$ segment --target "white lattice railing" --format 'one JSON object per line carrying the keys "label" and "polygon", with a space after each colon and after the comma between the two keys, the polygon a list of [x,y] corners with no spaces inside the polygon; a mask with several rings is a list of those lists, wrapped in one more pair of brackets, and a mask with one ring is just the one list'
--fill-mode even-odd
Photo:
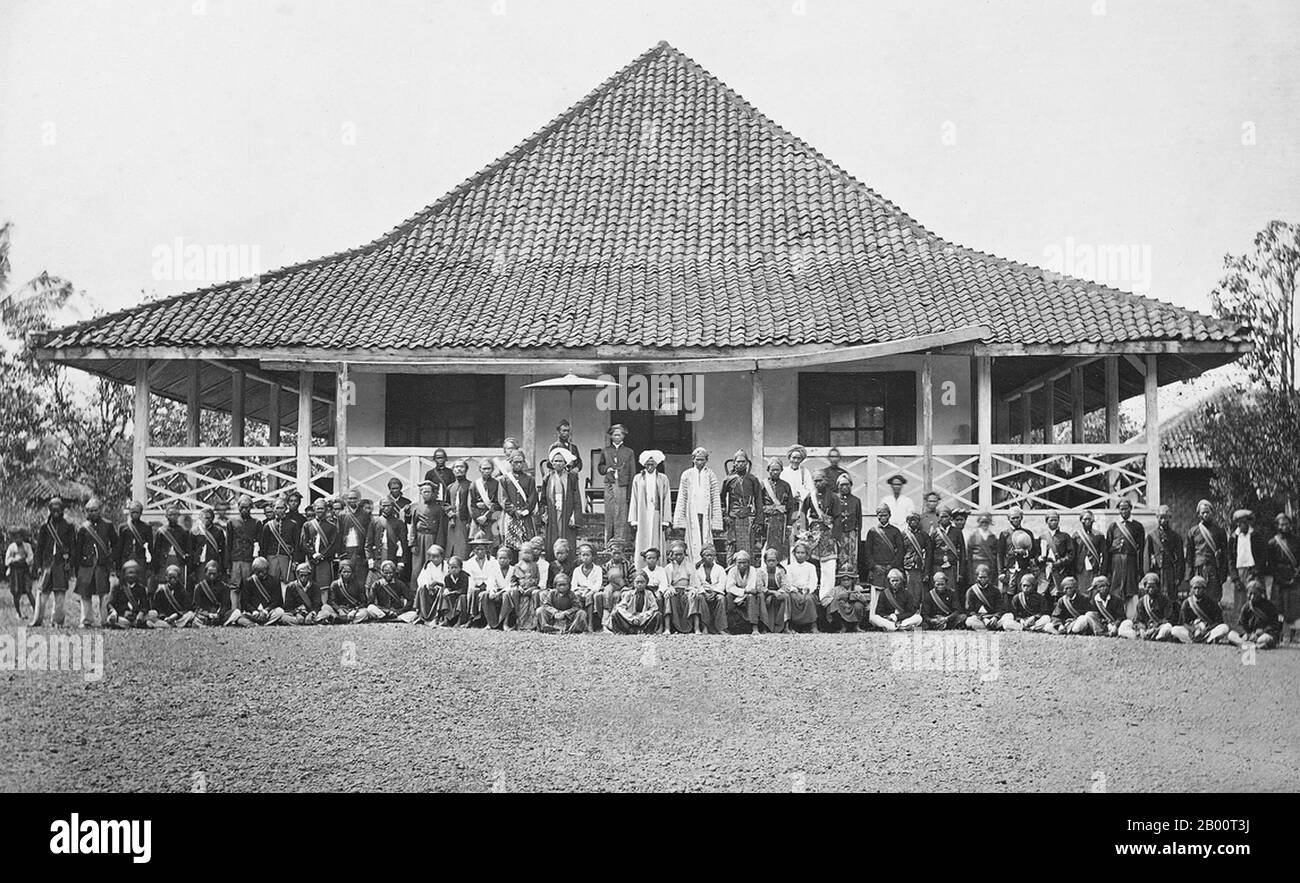
{"label": "white lattice railing", "polygon": [[[1016,505],[1041,516],[1051,511],[1070,516],[1087,510],[1099,515],[1113,513],[1120,499],[1129,499],[1138,514],[1153,514],[1147,500],[1146,449],[1122,445],[999,445],[990,446],[991,501],[980,500],[980,450],[978,445],[934,445],[930,462],[932,486],[941,495],[941,505],[960,506],[976,511],[1004,512]],[[907,478],[906,494],[919,504],[925,477],[925,449],[920,446],[888,446],[884,447],[841,447],[840,465],[854,477],[854,492],[863,500],[865,516],[890,492],[886,480],[896,474]],[[827,447],[809,448],[808,467],[814,470],[826,465]],[[765,447],[766,457],[784,457],[786,447]]]}

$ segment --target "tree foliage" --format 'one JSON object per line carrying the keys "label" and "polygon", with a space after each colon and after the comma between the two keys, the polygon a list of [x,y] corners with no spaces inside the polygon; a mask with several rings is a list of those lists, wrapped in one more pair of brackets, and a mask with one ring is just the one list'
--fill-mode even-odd
{"label": "tree foliage", "polygon": [[1273,221],[1256,235],[1252,254],[1225,257],[1225,275],[1211,296],[1216,315],[1247,327],[1255,349],[1240,361],[1248,380],[1238,384],[1238,395],[1219,396],[1205,406],[1197,440],[1216,467],[1212,482],[1213,492],[1234,507],[1243,506],[1260,510],[1261,515],[1284,508],[1291,509],[1300,497],[1300,393],[1297,388],[1295,297],[1300,264],[1300,225]]}

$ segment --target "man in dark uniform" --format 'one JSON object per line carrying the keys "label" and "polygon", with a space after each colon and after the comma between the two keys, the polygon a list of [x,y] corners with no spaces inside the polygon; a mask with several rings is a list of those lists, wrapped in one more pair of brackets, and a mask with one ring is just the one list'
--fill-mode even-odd
{"label": "man in dark uniform", "polygon": [[293,534],[296,539],[308,517],[301,510],[303,499],[302,495],[296,490],[292,490],[285,497],[287,510],[285,516],[286,521],[294,526]]}
{"label": "man in dark uniform", "polygon": [[1079,527],[1073,536],[1076,550],[1074,575],[1080,585],[1089,586],[1094,577],[1105,574],[1109,561],[1109,556],[1104,553],[1105,537],[1093,529],[1094,517],[1091,512],[1081,513]]}
{"label": "man in dark uniform", "polygon": [[313,519],[305,523],[300,534],[298,560],[310,564],[317,585],[328,586],[333,580],[333,566],[341,548],[338,526],[328,518],[328,508],[324,499],[317,499],[313,505]]}
{"label": "man in dark uniform", "polygon": [[1108,526],[1106,537],[1106,544],[1110,559],[1107,571],[1109,587],[1124,606],[1127,618],[1131,619],[1135,613],[1140,581],[1144,572],[1143,559],[1147,545],[1144,525],[1131,518],[1133,504],[1126,499],[1118,503],[1119,519]]}
{"label": "man in dark uniform", "polygon": [[155,586],[167,579],[167,569],[172,566],[180,568],[181,587],[185,589],[189,584],[189,573],[193,560],[193,538],[180,522],[181,509],[178,503],[171,503],[166,510],[167,522],[155,531],[150,558],[154,569]]}
{"label": "man in dark uniform", "polygon": [[753,557],[761,557],[761,543],[755,543],[755,521],[762,497],[762,487],[760,482],[750,471],[750,458],[744,450],[738,450],[733,457],[733,473],[723,480],[720,496],[728,561],[739,551],[746,551]]}
{"label": "man in dark uniform", "polygon": [[231,583],[237,586],[251,574],[251,565],[256,553],[256,546],[262,534],[263,523],[252,515],[252,499],[247,495],[241,495],[238,501],[238,515],[228,523],[227,529],[228,539],[228,559],[226,567]]}
{"label": "man in dark uniform", "polygon": [[1280,642],[1282,625],[1281,615],[1276,606],[1267,598],[1262,580],[1253,579],[1246,586],[1247,595],[1239,614],[1237,628],[1226,636],[1229,642],[1240,647],[1250,642],[1260,649],[1274,648]]}
{"label": "man in dark uniform", "polygon": [[400,478],[393,477],[387,482],[388,494],[384,499],[392,503],[396,516],[404,521],[407,517],[407,509],[412,501],[403,494],[403,483]]}
{"label": "man in dark uniform", "polygon": [[143,505],[137,501],[130,503],[127,518],[118,529],[118,545],[113,558],[121,564],[132,560],[142,569],[142,574],[148,574],[154,536],[154,527],[142,519]]}
{"label": "man in dark uniform", "polygon": [[[366,550],[370,533],[371,519],[362,506],[359,492],[355,489],[349,489],[344,495],[344,507],[338,525],[339,548],[338,553],[338,562],[347,561],[352,565],[351,577],[353,590],[358,591],[364,589],[368,570]],[[325,591],[333,580],[321,582],[317,574],[317,591]]]}
{"label": "man in dark uniform", "polygon": [[922,526],[922,513],[912,512],[907,517],[907,526],[901,533],[904,539],[901,571],[904,576],[904,586],[911,602],[911,612],[919,611],[923,594],[931,571],[929,566],[933,555],[932,540]]}
{"label": "man in dark uniform", "polygon": [[[407,529],[391,497],[385,497],[380,503],[380,515],[371,520],[367,542],[367,556],[370,573],[365,579],[365,583],[378,576],[380,564],[386,560],[391,560],[398,566],[398,579],[403,579],[403,569],[410,561]],[[357,597],[365,595],[354,591],[348,594]]]}
{"label": "man in dark uniform", "polygon": [[951,630],[963,627],[965,616],[961,605],[957,599],[957,593],[950,582],[946,570],[936,570],[932,576],[932,583],[923,598],[922,609],[922,628],[930,630]]}
{"label": "man in dark uniform", "polygon": [[1049,601],[1049,610],[1061,593],[1060,584],[1065,577],[1075,574],[1075,559],[1076,553],[1075,542],[1071,536],[1060,529],[1060,516],[1054,512],[1046,516],[1046,530],[1042,538],[1041,561],[1044,567],[1046,584],[1044,588]]}
{"label": "man in dark uniform", "polygon": [[[291,575],[293,566],[299,556],[299,538],[300,524],[290,520],[288,505],[284,500],[278,499],[273,504],[272,517],[263,524],[258,539],[259,555],[267,561],[269,574],[279,581],[284,583]],[[233,583],[237,586],[242,585],[243,580]]]}
{"label": "man in dark uniform", "polygon": [[1031,532],[1023,526],[1023,510],[1018,506],[1013,506],[1008,513],[1009,527],[999,534],[998,553],[1001,569],[1000,576],[1001,580],[1000,587],[1009,594],[1018,588],[1021,575],[1026,572],[1036,572],[1039,554],[1038,545]]}
{"label": "man in dark uniform", "polygon": [[436,448],[433,454],[433,466],[425,473],[424,480],[441,484],[444,488],[451,483],[454,477],[452,470],[447,465],[447,455],[445,450],[441,448]]}
{"label": "man in dark uniform", "polygon": [[491,459],[485,457],[479,464],[479,477],[473,482],[469,498],[469,508],[474,527],[470,534],[482,533],[489,542],[489,547],[494,548],[501,543],[501,515],[502,509],[499,498],[499,484],[497,479],[493,477],[493,464]]}
{"label": "man in dark uniform", "polygon": [[572,440],[572,427],[570,422],[567,418],[562,420],[556,425],[557,439],[549,446],[547,454],[547,462],[551,461],[549,453],[560,447],[568,451],[574,458],[568,462],[566,469],[571,473],[580,474],[582,469],[583,463],[579,448]]}
{"label": "man in dark uniform", "polygon": [[62,500],[56,497],[51,499],[48,504],[49,514],[38,532],[34,551],[35,567],[39,574],[36,589],[37,603],[31,626],[41,626],[45,609],[52,594],[54,599],[53,624],[61,627],[65,618],[65,599],[71,576],[71,563],[75,538],[74,527],[64,519],[64,505]]}
{"label": "man in dark uniform", "polygon": [[224,571],[229,553],[228,546],[228,538],[225,530],[215,523],[215,514],[212,508],[206,507],[201,510],[191,539],[192,559],[194,570],[193,576],[195,581],[203,577],[208,561],[216,561],[221,572]]}
{"label": "man in dark uniform", "polygon": [[1228,540],[1226,531],[1214,521],[1212,506],[1208,500],[1200,500],[1197,505],[1198,523],[1188,530],[1185,545],[1186,580],[1190,580],[1195,576],[1204,577],[1209,597],[1217,604],[1222,599],[1222,587],[1228,576],[1228,560],[1227,556]]}
{"label": "man in dark uniform", "polygon": [[933,580],[934,573],[943,572],[947,588],[954,593],[954,601],[957,605],[957,611],[961,610],[960,602],[956,598],[956,587],[962,585],[966,579],[965,566],[967,555],[965,536],[963,530],[954,523],[954,511],[946,506],[941,506],[938,511],[938,521],[930,537],[931,558],[927,570]]}
{"label": "man in dark uniform", "polygon": [[1157,526],[1147,536],[1146,563],[1144,569],[1145,574],[1153,572],[1159,577],[1160,585],[1167,597],[1176,597],[1185,572],[1185,551],[1183,539],[1172,527],[1170,508],[1162,505],[1157,512]]}
{"label": "man in dark uniform", "polygon": [[1291,518],[1284,511],[1276,516],[1277,531],[1269,542],[1269,569],[1273,575],[1272,601],[1279,609],[1285,621],[1288,641],[1293,641],[1300,630],[1300,546],[1293,535]]}
{"label": "man in dark uniform", "polygon": [[101,624],[107,624],[110,577],[117,569],[115,550],[119,544],[116,529],[110,522],[101,519],[101,503],[96,499],[91,499],[85,506],[87,521],[76,530],[73,557],[76,569],[76,591],[81,603],[81,627],[88,628],[94,624],[95,597],[99,598]]}
{"label": "man in dark uniform", "polygon": [[865,558],[868,569],[868,586],[884,586],[891,568],[902,570],[905,541],[900,530],[891,523],[891,512],[888,504],[882,503],[877,508],[878,523],[867,529],[865,537]]}
{"label": "man in dark uniform", "polygon": [[625,444],[626,428],[622,423],[612,425],[609,430],[609,443],[603,447],[597,466],[598,471],[604,476],[604,510],[605,516],[604,537],[606,544],[611,539],[617,539],[625,545],[631,542],[628,512],[630,488],[636,471],[636,453]]}
{"label": "man in dark uniform", "polygon": [[110,593],[108,600],[108,613],[105,623],[107,627],[118,629],[126,629],[147,627],[147,615],[150,608],[149,592],[142,576],[142,566],[133,559],[123,563],[121,578]]}

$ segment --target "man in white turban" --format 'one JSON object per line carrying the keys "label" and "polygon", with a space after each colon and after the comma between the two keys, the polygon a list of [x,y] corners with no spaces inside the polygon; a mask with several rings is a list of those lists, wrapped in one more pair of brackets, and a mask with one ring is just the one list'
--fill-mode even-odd
{"label": "man in white turban", "polygon": [[650,548],[662,549],[667,547],[667,533],[671,518],[670,486],[667,477],[658,470],[665,458],[662,452],[654,449],[641,452],[638,460],[643,468],[632,480],[628,511],[628,521],[634,532],[636,562],[638,567],[644,567],[644,551]]}

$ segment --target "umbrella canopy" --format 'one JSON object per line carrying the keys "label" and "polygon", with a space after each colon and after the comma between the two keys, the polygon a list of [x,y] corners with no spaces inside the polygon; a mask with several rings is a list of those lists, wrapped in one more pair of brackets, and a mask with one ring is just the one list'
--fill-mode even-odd
{"label": "umbrella canopy", "polygon": [[601,389],[609,387],[617,387],[618,383],[613,381],[581,377],[570,373],[560,377],[552,378],[523,385],[520,389],[544,389],[567,390],[569,394],[569,419],[572,423],[573,411],[573,395],[575,390],[590,389]]}

